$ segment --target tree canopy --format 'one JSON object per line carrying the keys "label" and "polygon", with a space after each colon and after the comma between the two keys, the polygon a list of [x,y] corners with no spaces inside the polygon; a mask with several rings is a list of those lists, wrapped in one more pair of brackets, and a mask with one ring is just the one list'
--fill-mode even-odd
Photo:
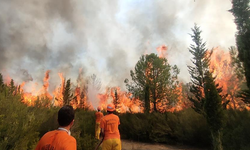
{"label": "tree canopy", "polygon": [[222,150],[221,133],[223,118],[222,96],[218,94],[223,90],[218,88],[218,84],[216,84],[209,69],[210,59],[213,51],[209,52],[206,48],[205,44],[202,40],[200,35],[202,30],[196,25],[192,29],[193,33],[191,36],[194,43],[190,45],[189,52],[194,56],[192,60],[193,66],[188,66],[191,77],[191,81],[190,92],[193,94],[189,98],[190,101],[193,102],[193,109],[197,112],[203,115],[206,119],[209,126],[212,137],[213,147],[214,150]]}
{"label": "tree canopy", "polygon": [[[250,7],[249,5],[250,1],[248,0],[232,0],[232,9],[229,11],[234,15],[235,19],[235,23],[237,27],[236,40],[237,47],[239,54],[238,52],[238,57],[239,59],[243,64],[244,69],[244,73],[246,78],[247,83],[247,87],[250,88],[250,44],[249,46],[250,40]],[[242,95],[243,101],[247,102],[245,103],[250,103],[250,91],[248,88],[247,90],[243,90]]]}
{"label": "tree canopy", "polygon": [[[128,85],[128,80],[124,80],[126,81],[128,90],[134,94],[134,96],[137,96],[141,98],[139,99],[144,99],[144,102],[146,111],[149,111],[150,103],[151,101],[153,104],[153,109],[154,111],[158,111],[157,105],[165,99],[167,98],[168,90],[169,88],[173,87],[174,82],[174,78],[175,80],[179,71],[178,69],[175,65],[172,69],[171,67],[168,63],[166,58],[159,58],[156,54],[152,53],[148,55],[142,55],[136,65],[134,71],[131,70],[130,73],[133,83],[129,84]],[[173,75],[171,75],[171,70],[173,71]]]}
{"label": "tree canopy", "polygon": [[205,72],[209,70],[209,65],[210,57],[212,53],[207,51],[205,42],[202,41],[200,28],[196,25],[192,28],[193,34],[191,34],[191,37],[194,43],[190,45],[189,52],[193,55],[193,59],[191,60],[193,64],[193,66],[188,66],[189,71],[191,78],[191,83],[190,92],[194,95],[189,97],[189,99],[193,104],[193,109],[197,112],[203,114],[204,114],[203,107],[204,109],[204,101],[205,97],[204,92],[204,82]]}

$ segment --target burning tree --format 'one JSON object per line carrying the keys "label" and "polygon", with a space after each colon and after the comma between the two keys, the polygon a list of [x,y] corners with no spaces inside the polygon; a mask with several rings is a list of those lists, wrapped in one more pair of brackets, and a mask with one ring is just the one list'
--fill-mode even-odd
{"label": "burning tree", "polygon": [[215,81],[220,84],[223,88],[221,93],[225,95],[227,95],[227,97],[223,98],[223,103],[228,105],[225,107],[230,108],[237,109],[241,109],[246,107],[245,103],[239,98],[237,96],[237,91],[238,93],[244,84],[245,86],[245,79],[243,74],[242,71],[241,63],[238,63],[238,61],[236,58],[236,50],[234,47],[230,47],[230,52],[222,50],[222,49],[218,47],[213,50],[213,54],[211,57],[210,63],[209,67],[213,70],[213,76],[217,76]]}
{"label": "burning tree", "polygon": [[[158,109],[159,104],[163,102],[164,100],[167,101],[168,92],[170,88],[173,88],[174,80],[173,76],[171,76],[171,67],[168,63],[166,58],[160,58],[155,54],[153,53],[149,55],[143,55],[137,63],[135,67],[135,71],[130,70],[130,74],[133,81],[133,83],[129,83],[128,79],[125,80],[126,85],[128,90],[136,97],[138,97],[142,100],[144,100],[144,104],[146,112],[149,112],[150,106],[151,101],[153,105],[153,109],[155,112],[159,111],[159,107]],[[175,66],[173,70],[174,74],[177,76],[179,70],[178,70],[176,66]]]}
{"label": "burning tree", "polygon": [[192,96],[189,96],[189,99],[193,104],[192,108],[197,112],[203,115],[206,119],[208,123],[212,137],[213,143],[213,148],[216,150],[221,150],[222,148],[220,137],[220,131],[222,127],[222,123],[221,122],[223,118],[222,111],[221,97],[218,93],[223,89],[216,88],[219,86],[215,84],[214,79],[209,71],[210,58],[213,52],[208,52],[206,48],[206,44],[202,42],[201,35],[200,37],[201,31],[196,25],[192,28],[193,34],[191,35],[193,42],[196,44],[191,44],[189,49],[190,53],[194,56],[192,62],[195,66],[188,66],[191,77],[191,84],[190,91],[192,94]]}
{"label": "burning tree", "polygon": [[239,60],[243,63],[244,71],[247,83],[247,85],[248,89],[243,91],[242,94],[243,99],[246,103],[250,103],[250,57],[250,47],[249,42],[250,44],[250,13],[249,0],[232,0],[232,9],[229,11],[234,15],[235,19],[235,22],[237,26],[238,31],[236,35],[236,40],[238,52],[239,52],[238,55]]}
{"label": "burning tree", "polygon": [[69,78],[66,83],[66,85],[63,92],[63,104],[65,105],[69,105],[71,100],[73,99],[73,94],[71,92],[71,83]]}
{"label": "burning tree", "polygon": [[[116,109],[119,109],[120,105],[119,107],[120,103],[119,101],[120,97],[118,93],[118,89],[116,88],[111,88],[113,100],[113,104],[114,104]],[[114,89],[114,94],[113,92]]]}

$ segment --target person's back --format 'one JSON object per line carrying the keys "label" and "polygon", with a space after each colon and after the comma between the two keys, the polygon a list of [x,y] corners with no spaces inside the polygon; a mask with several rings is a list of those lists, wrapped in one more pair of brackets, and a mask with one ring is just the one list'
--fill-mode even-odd
{"label": "person's back", "polygon": [[103,113],[99,111],[95,113],[96,119],[96,123],[100,123],[102,116],[103,118]]}
{"label": "person's back", "polygon": [[120,135],[118,127],[120,123],[119,117],[117,115],[113,114],[115,110],[115,106],[113,104],[109,104],[107,107],[107,110],[108,114],[101,119],[100,125],[104,139],[102,146],[102,150],[121,150],[121,144]]}
{"label": "person's back", "polygon": [[95,138],[98,139],[99,139],[100,131],[100,123],[102,116],[103,118],[103,113],[101,112],[101,108],[99,105],[97,109],[99,111],[95,113],[96,120],[95,131]]}
{"label": "person's back", "polygon": [[73,106],[65,105],[67,106],[63,106],[58,112],[58,118],[59,128],[56,130],[48,132],[41,138],[37,145],[35,150],[75,150],[77,149],[76,142],[75,138],[70,135],[70,130],[73,125],[74,121],[74,111],[72,107]]}
{"label": "person's back", "polygon": [[104,130],[104,134],[105,134],[104,140],[111,139],[120,139],[120,135],[118,127],[119,123],[120,125],[119,118],[117,115],[110,113],[112,114],[108,114],[102,118],[102,124],[101,128],[105,129]]}
{"label": "person's back", "polygon": [[55,130],[53,131],[47,132],[39,142],[36,148],[36,150],[58,150],[69,150],[76,149],[76,142],[75,138],[71,136],[66,132],[62,130]]}

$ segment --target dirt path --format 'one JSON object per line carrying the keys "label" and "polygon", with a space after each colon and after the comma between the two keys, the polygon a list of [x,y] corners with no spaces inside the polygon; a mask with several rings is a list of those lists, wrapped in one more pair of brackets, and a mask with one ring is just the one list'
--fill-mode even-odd
{"label": "dirt path", "polygon": [[159,144],[155,144],[143,143],[135,142],[127,140],[122,140],[122,150],[206,150],[204,149],[193,148],[182,146],[174,146]]}

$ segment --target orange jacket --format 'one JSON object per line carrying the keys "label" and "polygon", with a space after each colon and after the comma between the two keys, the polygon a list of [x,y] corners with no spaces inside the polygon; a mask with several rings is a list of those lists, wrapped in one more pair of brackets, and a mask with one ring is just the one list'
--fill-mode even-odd
{"label": "orange jacket", "polygon": [[75,138],[69,135],[68,134],[67,132],[60,130],[56,130],[48,132],[47,132],[40,140],[35,150],[50,150],[54,149],[59,150],[75,150],[77,149],[76,145],[76,141]]}
{"label": "orange jacket", "polygon": [[111,139],[120,139],[120,135],[118,127],[119,123],[120,125],[119,117],[117,115],[113,114],[109,114],[103,117],[102,118],[100,124],[100,126],[103,130],[104,128],[104,133],[105,135],[104,140]]}
{"label": "orange jacket", "polygon": [[96,119],[96,123],[100,123],[101,118],[103,117],[103,113],[101,112],[97,112],[95,113]]}

